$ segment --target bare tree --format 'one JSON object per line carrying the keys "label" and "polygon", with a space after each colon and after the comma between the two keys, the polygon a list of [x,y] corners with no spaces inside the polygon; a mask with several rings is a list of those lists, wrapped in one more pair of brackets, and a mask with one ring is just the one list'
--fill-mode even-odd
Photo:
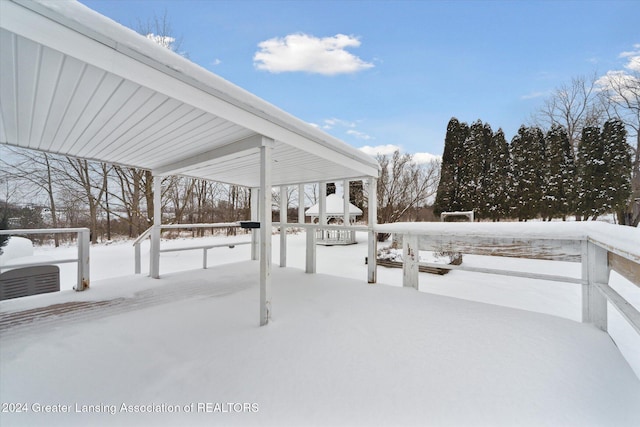
{"label": "bare tree", "polygon": [[91,233],[91,243],[97,243],[98,231],[98,211],[101,206],[103,196],[107,189],[104,176],[108,173],[108,168],[103,168],[103,164],[99,164],[76,158],[66,157],[66,164],[67,168],[62,169],[67,178],[68,176],[69,181],[77,185],[81,190],[89,212],[89,226]]}
{"label": "bare tree", "polygon": [[191,210],[193,202],[193,195],[196,184],[196,179],[183,177],[170,177],[167,181],[167,188],[166,192],[168,201],[171,205],[168,209],[173,211],[174,215],[174,221],[177,223],[182,223],[184,215],[187,211]]}
{"label": "bare tree", "polygon": [[165,9],[162,15],[154,14],[153,18],[149,18],[145,21],[138,19],[136,27],[136,31],[140,34],[143,35],[161,46],[166,48],[183,56],[188,57],[186,53],[181,51],[183,41],[181,36],[176,36],[174,32],[166,11]]}
{"label": "bare tree", "polygon": [[[440,166],[436,160],[426,164],[419,164],[413,161],[413,157],[409,154],[402,155],[396,150],[391,157],[384,155],[378,155],[377,159],[381,167],[381,174],[378,180],[377,188],[378,210],[377,223],[391,223],[404,219],[412,208],[426,205],[429,199],[435,195],[438,183]],[[383,234],[378,235],[380,242],[385,240],[390,236]]]}
{"label": "bare tree", "polygon": [[[51,225],[54,229],[58,227],[58,219],[56,203],[56,192],[55,190],[57,177],[59,174],[59,168],[56,168],[56,157],[48,153],[18,148],[7,147],[5,148],[9,154],[1,159],[0,163],[8,178],[10,177],[19,182],[23,183],[23,188],[26,188],[27,194],[31,192],[31,198],[35,196],[39,193],[44,192],[46,196],[51,215]],[[54,243],[57,248],[59,245],[59,235],[54,233]],[[7,161],[6,158],[12,158],[11,162]]]}
{"label": "bare tree", "polygon": [[582,76],[574,77],[569,84],[564,84],[554,90],[552,94],[544,101],[544,105],[534,114],[533,121],[536,126],[548,131],[554,125],[562,125],[567,131],[571,148],[575,156],[579,143],[582,129],[587,126],[601,126],[605,119],[604,108],[601,102],[597,83],[598,79],[597,74],[589,76]]}

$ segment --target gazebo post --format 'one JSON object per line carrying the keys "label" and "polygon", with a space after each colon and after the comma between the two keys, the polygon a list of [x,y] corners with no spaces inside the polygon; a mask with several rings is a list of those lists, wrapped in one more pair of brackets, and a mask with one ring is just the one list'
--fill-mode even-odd
{"label": "gazebo post", "polygon": [[[250,207],[251,211],[250,216],[251,221],[259,221],[259,188],[250,188]],[[251,260],[259,260],[259,229],[251,229]]]}
{"label": "gazebo post", "polygon": [[260,327],[268,324],[270,316],[271,304],[270,296],[271,288],[271,249],[272,215],[271,211],[272,197],[271,192],[272,152],[274,141],[266,137],[262,137],[262,144],[260,148],[260,193],[259,200],[260,236]]}
{"label": "gazebo post", "polygon": [[287,223],[287,212],[288,208],[287,197],[287,187],[287,185],[280,186],[280,267],[286,267],[287,261],[287,233],[285,224]]}
{"label": "gazebo post", "polygon": [[369,230],[368,245],[368,283],[376,283],[377,279],[377,237],[374,229],[377,222],[377,178],[368,178],[368,226]]}

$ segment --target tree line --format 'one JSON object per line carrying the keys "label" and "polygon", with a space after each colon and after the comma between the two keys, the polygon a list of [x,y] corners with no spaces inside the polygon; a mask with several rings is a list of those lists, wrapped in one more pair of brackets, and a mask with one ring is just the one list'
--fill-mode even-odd
{"label": "tree line", "polygon": [[[8,228],[85,227],[90,228],[92,242],[111,240],[113,236],[136,237],[153,224],[154,201],[153,192],[153,180],[158,179],[147,170],[79,159],[7,146],[2,146],[0,156],[0,219],[4,218]],[[199,223],[230,222],[246,218],[249,211],[249,190],[241,187],[185,177],[170,176],[162,178],[162,203],[163,221],[177,223]]]}
{"label": "tree line", "polygon": [[[4,228],[39,228],[86,227],[90,229],[92,243],[111,240],[116,236],[135,238],[153,224],[153,179],[162,179],[162,223],[203,223],[232,222],[250,218],[250,188],[186,177],[174,176],[158,178],[146,170],[84,160],[7,146],[0,146],[0,219]],[[378,223],[418,219],[419,209],[427,205],[437,189],[439,163],[419,164],[413,161],[413,155],[396,152],[390,156],[382,155],[377,156],[382,172],[377,186],[378,210]],[[369,188],[360,181],[350,181],[350,202],[367,212]],[[277,221],[280,198],[286,197],[288,210],[298,208],[300,196],[297,187],[291,186],[283,196],[278,190],[273,191],[273,212]],[[318,202],[319,193],[318,184],[305,185],[302,203],[307,206]],[[336,183],[327,183],[328,195],[336,191]],[[207,230],[199,229],[193,232],[202,236]],[[297,218],[295,211],[288,214],[291,219]],[[54,235],[55,245],[59,244],[59,235]]]}
{"label": "tree line", "polygon": [[554,122],[546,133],[538,126],[522,126],[508,144],[502,130],[493,132],[490,125],[479,120],[470,125],[452,117],[447,127],[440,180],[434,206],[435,213],[474,210],[476,219],[497,220],[512,218],[524,221],[535,218],[547,220],[575,215],[578,220],[594,219],[608,212],[616,213],[620,223],[626,223],[628,206],[632,195],[632,154],[628,144],[626,126],[620,119],[609,119],[601,126],[589,125],[582,127],[577,143],[572,146],[570,133],[566,127]]}

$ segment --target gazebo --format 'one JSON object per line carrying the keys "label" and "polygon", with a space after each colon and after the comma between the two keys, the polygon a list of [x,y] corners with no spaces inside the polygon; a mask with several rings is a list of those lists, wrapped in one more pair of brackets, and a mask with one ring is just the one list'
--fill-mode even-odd
{"label": "gazebo", "polygon": [[[326,212],[325,212],[327,224],[354,224],[358,216],[363,214],[362,210],[345,199],[335,194],[331,194],[326,197]],[[323,245],[329,246],[334,245],[345,245],[357,243],[354,230],[330,230],[318,229],[316,233],[316,244]],[[320,203],[316,203],[305,211],[306,217],[310,217],[312,223],[320,223]]]}
{"label": "gazebo", "polygon": [[[77,2],[2,0],[0,7],[0,143],[69,156],[150,170],[154,178],[154,222],[151,231],[150,277],[160,278],[161,176],[180,175],[244,186],[251,189],[252,220],[261,224],[254,258],[260,262],[260,325],[268,322],[271,304],[270,287],[271,280],[272,186],[286,192],[287,186],[366,179],[374,195],[379,168],[375,159],[312,126],[148,39]],[[369,251],[375,254],[376,199],[369,199]],[[370,266],[368,280],[375,283],[375,268]]]}

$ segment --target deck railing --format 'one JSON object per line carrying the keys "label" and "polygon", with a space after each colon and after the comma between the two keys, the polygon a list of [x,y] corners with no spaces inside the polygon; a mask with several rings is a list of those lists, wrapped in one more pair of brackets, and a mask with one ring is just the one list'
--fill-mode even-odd
{"label": "deck railing", "polygon": [[0,235],[18,236],[25,235],[52,234],[77,234],[77,244],[78,250],[76,258],[60,259],[53,259],[49,261],[44,261],[25,263],[11,263],[0,266],[0,271],[10,269],[46,265],[68,263],[77,263],[77,283],[73,290],[82,291],[90,287],[90,230],[86,228],[57,228],[55,229],[22,229],[0,230]]}
{"label": "deck railing", "polygon": [[[232,248],[236,246],[245,245],[254,243],[253,237],[251,241],[240,241],[217,244],[190,246],[174,248],[160,249],[159,253],[195,250],[203,250],[202,262],[202,269],[207,269],[208,251],[209,249],[225,247]],[[178,229],[189,229],[202,228],[213,229],[234,228],[236,229],[242,227],[238,221],[233,223],[210,223],[188,224],[169,224],[161,226],[161,230]],[[136,275],[141,273],[141,243],[148,238],[150,238],[152,227],[146,230],[133,242],[135,263],[134,270]]]}
{"label": "deck railing", "polygon": [[[546,232],[542,227],[530,232],[492,233],[498,229],[494,226],[483,228],[483,224],[461,224],[455,229],[450,225],[440,230],[432,225],[423,230],[413,225],[394,224],[376,226],[375,231],[379,233],[390,233],[401,237],[403,252],[403,286],[418,288],[418,266],[422,265],[453,270],[459,270],[582,284],[582,321],[594,324],[602,330],[607,330],[607,302],[613,306],[639,335],[640,333],[640,311],[609,285],[610,270],[615,271],[640,288],[640,244],[617,246],[614,239],[602,238],[603,233],[592,233],[586,228],[582,232],[579,226],[575,226],[576,233],[554,233],[555,228]],[[580,278],[533,272],[520,272],[504,269],[493,269],[460,265],[448,265],[419,262],[419,250],[454,250],[458,247],[497,247],[498,246],[527,245],[531,247],[545,247],[545,250],[556,248],[563,252],[573,252],[579,254],[582,266]]]}
{"label": "deck railing", "polygon": [[[428,230],[421,230],[414,225],[404,228],[403,224],[381,224],[372,228],[361,225],[328,225],[273,222],[272,226],[280,228],[281,235],[280,256],[280,266],[286,266],[286,233],[289,228],[305,229],[306,233],[306,253],[305,272],[316,273],[316,240],[319,230],[355,233],[368,231],[370,239],[378,233],[393,234],[401,237],[404,255],[403,272],[403,286],[418,288],[419,265],[440,268],[571,283],[582,285],[582,321],[594,324],[603,330],[607,331],[607,301],[615,308],[636,332],[640,335],[640,312],[609,285],[609,272],[614,270],[640,288],[640,244],[634,249],[617,247],[614,241],[600,238],[587,230],[578,227],[574,233],[539,232],[531,232],[503,233],[483,232],[483,224],[449,224],[445,231],[432,222]],[[578,257],[581,261],[581,277],[546,274],[542,272],[523,272],[510,270],[446,264],[420,263],[419,250],[440,250],[457,246],[491,248],[489,252],[500,252],[499,247],[532,247],[543,253],[551,253],[555,250],[569,256]],[[211,248],[247,244],[257,245],[255,234],[251,241],[167,249],[160,252],[202,249],[203,253],[203,268],[206,268],[206,251]],[[240,227],[239,223],[185,224],[163,225],[161,229],[210,228]],[[148,230],[133,243],[136,249],[136,273],[140,273],[140,243],[150,235]],[[369,269],[376,269],[376,261],[369,259]],[[368,246],[376,246],[375,239]],[[257,257],[252,250],[252,260]]]}

